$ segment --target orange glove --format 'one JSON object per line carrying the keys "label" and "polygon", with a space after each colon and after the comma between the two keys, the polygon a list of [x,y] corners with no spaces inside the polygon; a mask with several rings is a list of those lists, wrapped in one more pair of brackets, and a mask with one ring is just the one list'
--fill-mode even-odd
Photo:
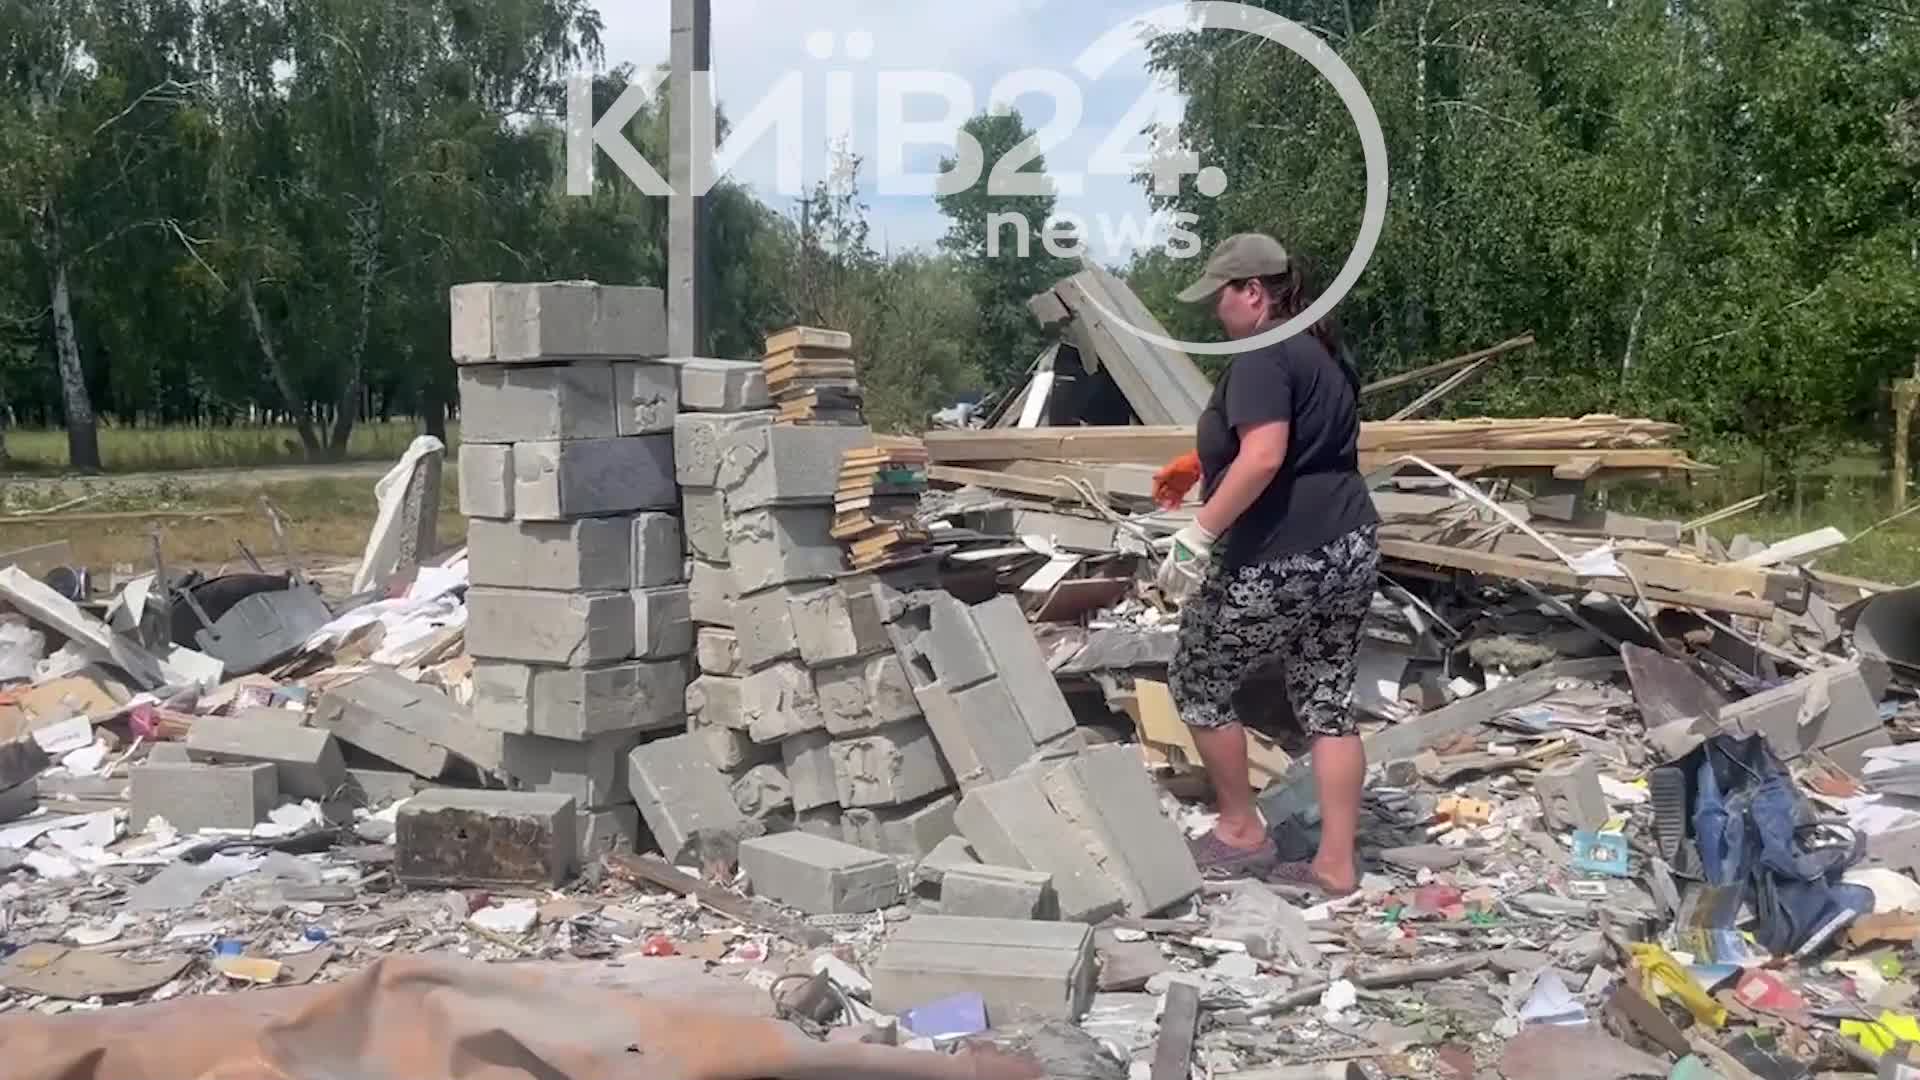
{"label": "orange glove", "polygon": [[1182,505],[1187,494],[1202,477],[1202,467],[1197,451],[1192,451],[1172,461],[1155,474],[1153,488],[1153,498],[1157,505],[1168,510],[1176,509]]}

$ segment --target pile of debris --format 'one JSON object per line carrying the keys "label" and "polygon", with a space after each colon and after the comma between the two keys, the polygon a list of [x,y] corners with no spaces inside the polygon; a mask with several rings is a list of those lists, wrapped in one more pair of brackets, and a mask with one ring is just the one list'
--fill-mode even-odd
{"label": "pile of debris", "polygon": [[[355,986],[400,952],[531,962],[604,980],[680,958],[808,1034],[937,1050],[992,1042],[1067,1076],[1441,1076],[1800,1076],[1902,1063],[1916,1028],[1910,943],[1920,937],[1917,594],[1808,569],[1831,535],[1722,551],[1700,522],[1656,522],[1596,510],[1587,494],[1608,477],[1692,468],[1665,425],[1615,418],[1369,424],[1366,450],[1389,559],[1366,633],[1356,696],[1369,756],[1359,892],[1334,900],[1258,880],[1203,881],[1186,842],[1211,826],[1197,752],[1165,686],[1178,612],[1151,586],[1158,553],[1191,512],[1150,506],[1152,471],[1190,447],[1191,428],[1063,426],[1076,399],[1168,426],[1204,398],[1178,361],[1098,323],[1137,304],[1111,276],[1090,270],[1053,290],[1067,336],[997,428],[882,439],[860,422],[856,375],[840,337],[799,327],[773,339],[768,363],[666,358],[660,293],[581,284],[460,286],[452,299],[464,432],[459,465],[470,546],[439,565],[420,565],[437,452],[425,446],[389,474],[360,592],[311,609],[298,573],[256,591],[255,614],[161,568],[98,609],[15,566],[0,578],[0,1010],[16,1025],[68,1010],[315,981]],[[1248,772],[1284,856],[1309,857],[1320,831],[1310,768],[1272,672],[1254,673],[1238,705],[1254,736]],[[1523,340],[1432,370],[1456,384]]]}

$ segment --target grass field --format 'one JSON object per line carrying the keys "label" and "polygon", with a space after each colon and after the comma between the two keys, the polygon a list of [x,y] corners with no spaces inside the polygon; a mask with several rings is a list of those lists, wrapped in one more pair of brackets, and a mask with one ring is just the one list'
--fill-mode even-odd
{"label": "grass field", "polygon": [[[174,471],[189,469],[303,464],[306,460],[296,432],[292,427],[126,427],[102,425],[99,432],[103,468],[110,473]],[[5,436],[12,469],[32,473],[55,473],[68,470],[68,449],[65,429],[9,429]],[[415,420],[361,423],[352,431],[344,461],[396,460],[424,428]],[[458,439],[452,430],[448,439]]]}

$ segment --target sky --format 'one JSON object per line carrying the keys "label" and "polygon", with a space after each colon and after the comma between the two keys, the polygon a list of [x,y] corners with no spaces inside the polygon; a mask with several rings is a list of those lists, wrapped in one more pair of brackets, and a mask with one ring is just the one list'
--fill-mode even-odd
{"label": "sky", "polygon": [[[1162,0],[970,0],[934,4],[889,0],[714,0],[712,35],[713,70],[721,107],[737,129],[760,101],[801,102],[804,183],[826,175],[829,143],[840,136],[865,160],[861,186],[870,211],[873,245],[882,251],[934,247],[947,226],[931,195],[880,191],[882,85],[941,77],[971,99],[969,114],[998,99],[994,89],[1015,72],[1045,72],[1021,76],[1028,84],[1053,87],[1013,98],[1031,127],[1057,126],[1059,139],[1045,150],[1049,172],[1063,188],[1057,209],[1085,216],[1089,255],[1103,262],[1124,261],[1151,222],[1145,191],[1125,174],[1149,145],[1138,133],[1150,120],[1177,123],[1181,99],[1147,72],[1145,51],[1136,44],[1145,25],[1167,25],[1179,7]],[[608,66],[630,63],[645,71],[668,57],[668,0],[606,0],[601,6]],[[940,143],[915,142],[898,147],[899,172],[931,173],[953,151],[946,99],[925,92],[900,95],[904,120],[941,129]],[[746,150],[730,173],[779,210],[791,210],[792,198],[782,190],[777,139],[771,133]],[[852,77],[852,124],[830,117],[829,74]],[[1096,79],[1075,66],[1083,52],[1110,31],[1116,43]],[[1078,195],[1068,190],[1076,173],[1082,178]]]}

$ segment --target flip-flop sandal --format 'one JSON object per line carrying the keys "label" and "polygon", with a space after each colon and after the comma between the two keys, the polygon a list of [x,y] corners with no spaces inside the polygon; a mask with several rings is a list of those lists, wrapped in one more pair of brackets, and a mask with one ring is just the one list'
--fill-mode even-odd
{"label": "flip-flop sandal", "polygon": [[1240,848],[1226,842],[1210,830],[1200,837],[1189,841],[1190,849],[1204,879],[1217,880],[1240,877],[1259,877],[1266,873],[1278,860],[1278,852],[1271,838],[1264,838],[1261,847],[1250,849]]}
{"label": "flip-flop sandal", "polygon": [[1337,891],[1326,886],[1316,875],[1309,862],[1275,862],[1264,875],[1264,880],[1270,883],[1309,889],[1331,899],[1338,899],[1356,893],[1358,888],[1342,891]]}

